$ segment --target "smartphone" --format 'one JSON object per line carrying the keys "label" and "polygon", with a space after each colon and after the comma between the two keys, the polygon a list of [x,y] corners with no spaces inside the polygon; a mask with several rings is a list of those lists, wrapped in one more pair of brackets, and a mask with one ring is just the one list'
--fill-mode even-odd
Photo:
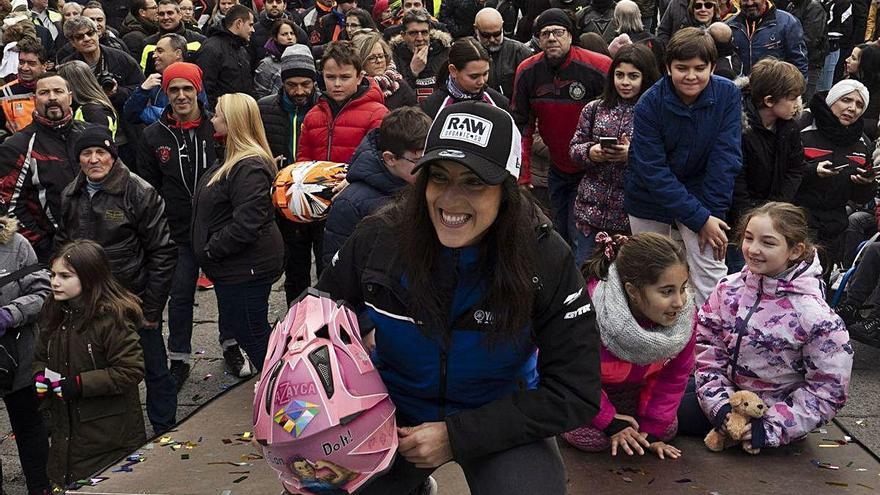
{"label": "smartphone", "polygon": [[601,148],[610,148],[618,146],[619,142],[617,137],[599,137],[599,143]]}
{"label": "smartphone", "polygon": [[845,163],[847,164],[833,165],[831,168],[831,170],[838,171],[842,170],[848,167],[849,167],[849,163]]}
{"label": "smartphone", "polygon": [[856,169],[860,176],[864,177],[865,178],[871,178],[875,175],[871,167],[867,167],[863,168],[860,167]]}

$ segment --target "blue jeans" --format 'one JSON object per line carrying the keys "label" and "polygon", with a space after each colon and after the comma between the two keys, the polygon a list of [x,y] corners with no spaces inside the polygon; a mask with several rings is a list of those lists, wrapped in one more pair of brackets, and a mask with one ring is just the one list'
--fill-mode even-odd
{"label": "blue jeans", "polygon": [[686,388],[677,412],[678,424],[678,433],[682,435],[699,437],[703,437],[712,429],[712,425],[703,412],[698,402],[695,387],[695,380],[692,375],[688,381]]}
{"label": "blue jeans", "polygon": [[[168,340],[168,351],[171,359],[187,360],[192,352],[191,344],[193,325],[193,308],[195,304],[196,283],[199,275],[199,267],[191,246],[186,244],[177,244],[177,250],[178,254],[177,263],[173,277],[168,306],[169,333]],[[234,340],[231,333],[225,333],[221,326],[219,338],[221,345],[225,342]]]}
{"label": "blue jeans", "polygon": [[[840,49],[831,52],[826,56],[820,79],[818,82],[816,91],[818,92],[830,90],[834,83],[834,77],[835,71],[840,55]],[[804,102],[805,106],[809,104],[809,102]]]}
{"label": "blue jeans", "polygon": [[592,228],[589,235],[584,234],[579,230],[576,250],[575,255],[575,262],[578,269],[592,256],[596,244],[595,240],[596,236],[599,231],[598,229]]}
{"label": "blue jeans", "polygon": [[259,280],[236,284],[226,284],[215,282],[215,290],[218,308],[218,323],[221,333],[228,333],[233,335],[256,369],[261,370],[264,362],[271,330],[268,320],[268,302],[274,278],[266,278]]}
{"label": "blue jeans", "polygon": [[160,320],[158,327],[154,329],[142,328],[138,330],[144,357],[146,392],[146,403],[147,415],[156,434],[164,433],[176,424],[177,394],[176,384],[170,374],[168,367],[165,345],[162,336],[162,325]]}
{"label": "blue jeans", "polygon": [[557,231],[570,246],[575,247],[577,242],[578,236],[573,210],[579,184],[584,173],[569,174],[562,172],[551,166],[548,176],[548,183],[551,205],[553,209],[553,219],[554,227]]}

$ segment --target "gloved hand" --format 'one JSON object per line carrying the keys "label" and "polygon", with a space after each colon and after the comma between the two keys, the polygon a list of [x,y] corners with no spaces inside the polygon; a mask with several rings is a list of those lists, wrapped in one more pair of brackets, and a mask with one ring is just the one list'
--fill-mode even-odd
{"label": "gloved hand", "polygon": [[8,309],[4,308],[0,308],[0,336],[3,336],[8,329],[12,327],[14,323],[12,314]]}
{"label": "gloved hand", "polygon": [[40,372],[34,376],[37,399],[44,399],[51,385],[50,381],[46,378],[43,372]]}
{"label": "gloved hand", "polygon": [[70,401],[78,398],[81,394],[81,389],[80,376],[78,375],[74,377],[63,378],[58,382],[53,382],[53,391],[57,397],[65,401]]}

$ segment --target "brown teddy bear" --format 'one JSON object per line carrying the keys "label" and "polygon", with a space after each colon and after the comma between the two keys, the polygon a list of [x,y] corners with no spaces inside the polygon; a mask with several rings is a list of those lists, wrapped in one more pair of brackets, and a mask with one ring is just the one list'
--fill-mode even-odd
{"label": "brown teddy bear", "polygon": [[714,428],[708,433],[704,440],[705,445],[712,451],[717,452],[741,443],[743,450],[751,454],[756,454],[760,453],[760,448],[752,448],[750,441],[743,441],[742,437],[751,430],[751,419],[762,418],[767,408],[763,401],[754,393],[750,391],[741,390],[734,393],[729,400],[732,410],[726,421],[727,434]]}

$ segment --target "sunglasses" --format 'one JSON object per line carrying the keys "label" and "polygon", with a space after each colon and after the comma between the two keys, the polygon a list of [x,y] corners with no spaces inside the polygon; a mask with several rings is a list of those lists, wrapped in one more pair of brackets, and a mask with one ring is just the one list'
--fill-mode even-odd
{"label": "sunglasses", "polygon": [[694,5],[694,10],[701,10],[705,9],[712,10],[715,8],[716,4],[713,2],[695,2]]}
{"label": "sunglasses", "polygon": [[486,39],[500,38],[503,35],[503,31],[492,32],[488,32],[478,31],[479,34],[481,38]]}
{"label": "sunglasses", "polygon": [[73,40],[78,41],[82,41],[87,38],[91,38],[98,33],[94,30],[90,30],[88,31],[83,33],[79,33],[72,35]]}

